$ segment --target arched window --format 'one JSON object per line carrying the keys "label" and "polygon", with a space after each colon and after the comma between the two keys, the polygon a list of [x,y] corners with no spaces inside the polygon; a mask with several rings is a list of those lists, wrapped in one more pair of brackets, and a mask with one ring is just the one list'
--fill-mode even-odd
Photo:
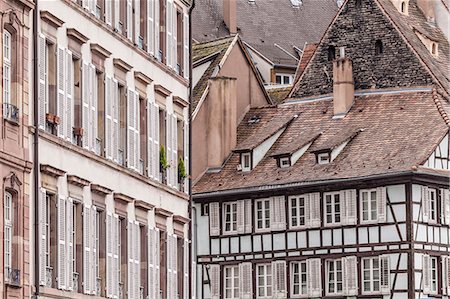
{"label": "arched window", "polygon": [[335,60],[336,56],[336,50],[334,46],[330,45],[328,48],[328,61],[332,61]]}
{"label": "arched window", "polygon": [[11,102],[11,90],[12,68],[12,34],[8,30],[4,30],[3,37],[3,103],[10,104]]}
{"label": "arched window", "polygon": [[14,216],[13,197],[11,193],[5,190],[4,201],[4,262],[5,272],[7,276],[12,268],[12,244],[14,232],[13,227]]}
{"label": "arched window", "polygon": [[382,54],[383,52],[383,44],[381,40],[377,40],[375,44],[375,54],[378,55]]}
{"label": "arched window", "polygon": [[403,14],[407,14],[407,5],[406,1],[402,1],[401,6],[401,11]]}

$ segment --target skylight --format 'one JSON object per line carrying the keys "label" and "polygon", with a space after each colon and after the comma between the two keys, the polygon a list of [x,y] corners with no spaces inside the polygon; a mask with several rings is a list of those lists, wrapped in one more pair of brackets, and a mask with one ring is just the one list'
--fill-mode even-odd
{"label": "skylight", "polygon": [[299,7],[302,3],[302,1],[300,0],[290,0],[293,7]]}

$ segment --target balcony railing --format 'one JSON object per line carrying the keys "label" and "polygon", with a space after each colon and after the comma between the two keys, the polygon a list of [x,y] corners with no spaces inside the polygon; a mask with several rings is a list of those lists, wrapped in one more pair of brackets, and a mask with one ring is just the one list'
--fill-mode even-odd
{"label": "balcony railing", "polygon": [[139,299],[144,299],[144,288],[145,287],[141,286],[139,288]]}
{"label": "balcony railing", "polygon": [[6,267],[5,270],[5,282],[10,285],[16,286],[20,286],[20,271],[21,270],[8,267]]}
{"label": "balcony railing", "polygon": [[97,296],[101,296],[101,292],[102,280],[100,277],[97,277],[96,282],[96,287],[95,291]]}
{"label": "balcony railing", "polygon": [[123,166],[124,166],[124,161],[125,163],[124,156],[124,151],[122,150],[118,150],[118,163]]}
{"label": "balcony railing", "polygon": [[52,288],[53,282],[53,268],[51,267],[46,267],[46,279],[45,286],[51,288]]}
{"label": "balcony railing", "polygon": [[160,62],[162,62],[163,53],[162,50],[159,50],[156,55],[157,60]]}
{"label": "balcony railing", "polygon": [[99,155],[101,155],[102,140],[98,138],[96,138],[95,141],[94,149],[96,154]]}
{"label": "balcony railing", "polygon": [[144,175],[144,168],[145,170],[144,162],[141,158],[139,161],[139,163],[138,170],[141,175]]}
{"label": "balcony railing", "polygon": [[119,282],[119,299],[123,299],[124,297],[124,284],[121,282]]}
{"label": "balcony railing", "polygon": [[73,272],[73,292],[78,293],[79,277],[79,273],[75,272]]}
{"label": "balcony railing", "polygon": [[3,117],[7,120],[11,121],[15,123],[19,123],[19,110],[15,105],[8,103],[4,103],[3,106]]}
{"label": "balcony railing", "polygon": [[141,49],[143,49],[144,45],[144,38],[141,36],[138,37],[138,42],[137,46]]}

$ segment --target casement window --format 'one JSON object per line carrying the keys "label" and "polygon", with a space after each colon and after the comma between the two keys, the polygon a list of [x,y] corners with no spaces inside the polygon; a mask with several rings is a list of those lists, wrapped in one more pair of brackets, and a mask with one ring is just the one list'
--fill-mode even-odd
{"label": "casement window", "polygon": [[127,259],[129,248],[127,247],[128,241],[128,237],[127,233],[128,223],[125,218],[119,217],[119,236],[118,240],[119,240],[118,244],[119,250],[119,294],[125,294],[127,290],[128,259]]}
{"label": "casement window", "polygon": [[381,188],[362,190],[360,192],[360,196],[362,205],[361,208],[361,223],[369,223],[384,222],[386,219],[386,187],[379,187]]}
{"label": "casement window", "polygon": [[74,66],[71,51],[61,47],[57,47],[57,78],[56,82],[57,90],[57,115],[59,118],[59,124],[57,125],[58,131],[58,136],[70,142],[73,142],[73,127],[74,103],[73,99],[74,89]]}
{"label": "casement window", "polygon": [[356,213],[356,190],[344,190],[337,192],[332,192],[324,193],[324,222],[326,226],[343,225],[351,225],[356,224],[357,220]]}
{"label": "casement window", "polygon": [[57,259],[56,250],[57,247],[55,243],[58,239],[56,232],[57,222],[56,217],[57,213],[56,204],[56,196],[53,194],[41,188],[39,194],[39,205],[40,209],[39,214],[39,266],[40,264],[39,273],[39,284],[42,286],[51,287],[55,287],[54,283],[56,279],[55,275]]}
{"label": "casement window", "polygon": [[256,279],[257,287],[256,285],[257,293],[257,298],[272,298],[272,264],[264,264],[260,265],[256,265]]}
{"label": "casement window", "polygon": [[158,4],[159,8],[159,13],[157,14],[158,18],[159,28],[157,26],[159,33],[159,51],[156,55],[157,59],[165,64],[167,60],[166,55],[167,57],[166,41],[167,21],[166,10],[167,0],[155,0]]}
{"label": "casement window", "polygon": [[424,254],[422,257],[422,290],[424,294],[437,294],[438,290],[438,257],[432,256]]}
{"label": "casement window", "polygon": [[159,255],[160,259],[160,271],[159,275],[160,287],[160,298],[165,298],[168,296],[167,283],[169,278],[168,271],[168,263],[167,265],[169,252],[168,243],[169,236],[166,232],[161,230],[159,240],[160,238],[160,251]]}
{"label": "casement window", "polygon": [[99,278],[98,267],[99,262],[98,259],[98,250],[99,250],[97,241],[98,239],[99,226],[97,208],[94,206],[84,205],[83,210],[83,280],[83,290],[84,294],[97,294],[98,290],[97,286],[98,284],[98,276]]}
{"label": "casement window", "polygon": [[421,190],[422,198],[422,214],[423,222],[436,223],[438,222],[438,207],[437,202],[438,200],[437,193],[436,189],[431,188],[424,186],[423,185]]}
{"label": "casement window", "polygon": [[237,212],[238,206],[237,202],[232,202],[230,203],[224,203],[222,207],[223,207],[223,222],[224,228],[223,226],[224,233],[230,233],[237,232]]}
{"label": "casement window", "polygon": [[3,104],[10,104],[12,99],[11,92],[12,68],[12,35],[8,30],[4,29],[3,38]]}
{"label": "casement window", "polygon": [[146,226],[140,224],[139,229],[139,238],[140,242],[139,251],[139,256],[140,264],[137,270],[140,272],[139,293],[138,298],[148,298],[148,270],[149,272],[148,263],[148,230]]}
{"label": "casement window", "polygon": [[125,9],[126,15],[126,37],[131,41],[133,41],[133,0],[126,0],[126,5]]}
{"label": "casement window", "polygon": [[389,256],[379,256],[381,257],[362,258],[362,294],[384,294],[390,292],[390,267]]}
{"label": "casement window", "polygon": [[339,259],[335,260],[330,260],[326,261],[326,271],[327,277],[326,275],[327,283],[327,295],[342,295],[344,290],[343,271],[342,259]]}
{"label": "casement window", "polygon": [[291,262],[290,266],[291,289],[291,296],[299,298],[300,297],[321,297],[322,293],[321,284],[321,263],[320,259],[307,259],[309,260]]}
{"label": "casement window", "polygon": [[127,142],[126,138],[127,128],[127,89],[124,85],[119,84],[118,88],[119,88],[119,118],[118,141],[118,155],[117,161],[121,166],[126,166],[126,158],[125,154],[127,146]]}
{"label": "casement window", "polygon": [[166,64],[173,69],[176,70],[177,64],[177,42],[176,13],[176,5],[173,0],[166,0],[166,10],[165,8],[166,16],[166,46]]}
{"label": "casement window", "polygon": [[342,207],[343,209],[341,202],[340,193],[338,192],[336,193],[328,193],[324,195],[325,201],[325,220],[326,224],[340,224],[342,220]]}
{"label": "casement window", "polygon": [[245,153],[241,153],[240,156],[241,164],[241,168],[243,172],[250,171],[252,168],[252,159],[251,161],[252,154],[251,152],[247,152]]}
{"label": "casement window", "polygon": [[13,249],[12,245],[14,232],[13,222],[14,224],[14,214],[13,197],[11,193],[5,190],[4,197],[4,262],[5,274],[8,279],[8,272],[12,269],[13,265]]}
{"label": "casement window", "polygon": [[450,295],[450,256],[443,256],[441,257],[442,267],[442,286],[443,294],[446,295]]}
{"label": "casement window", "polygon": [[220,215],[222,215],[222,227],[224,234],[233,234],[240,233],[238,234],[251,233],[252,231],[252,202],[249,198],[245,200],[240,200],[236,202],[226,203],[222,204],[222,214],[219,212],[220,206],[218,202],[210,203],[208,207],[209,222],[210,234],[212,236],[216,236],[220,235]]}
{"label": "casement window", "polygon": [[160,292],[160,231],[156,228],[149,228],[148,233],[148,270],[149,268],[148,277],[148,290],[149,298],[159,298]]}
{"label": "casement window", "polygon": [[109,298],[119,298],[120,268],[120,224],[118,215],[108,212],[106,215],[106,228],[105,226],[106,234],[106,296]]}
{"label": "casement window", "polygon": [[223,284],[224,295],[226,299],[238,299],[239,297],[239,268],[238,264],[233,266],[228,266],[224,267],[224,286]]}
{"label": "casement window", "polygon": [[[73,225],[72,232],[73,248],[71,253],[69,248],[69,257],[72,253],[73,259],[72,272],[72,286],[74,292],[81,292],[83,279],[82,280],[83,268],[83,244],[82,240],[83,230],[83,205],[80,203],[73,202],[72,213]],[[67,212],[70,213],[70,207]],[[70,274],[70,268],[69,271],[69,276]]]}
{"label": "casement window", "polygon": [[255,201],[255,214],[256,230],[263,230],[270,229],[271,225],[270,218],[271,213],[270,208],[270,199],[260,199]]}
{"label": "casement window", "polygon": [[[134,0],[133,3],[133,7],[132,12],[134,15],[134,42],[140,49],[144,49],[144,41],[143,36],[142,38],[144,32],[141,32],[141,22],[140,11],[144,12],[146,11],[145,6],[145,1],[138,0]],[[142,23],[144,19],[145,18],[142,18]]]}
{"label": "casement window", "polygon": [[275,80],[276,84],[292,84],[293,79],[293,75],[291,74],[276,73]]}
{"label": "casement window", "polygon": [[337,295],[355,296],[358,294],[357,269],[357,258],[354,256],[350,256],[348,257],[344,257],[339,259],[329,260],[326,261],[326,294],[330,296]]}
{"label": "casement window", "polygon": [[83,133],[82,144],[85,149],[97,152],[99,151],[98,146],[99,145],[98,138],[98,113],[97,115],[98,105],[97,98],[98,94],[97,87],[98,80],[95,67],[93,64],[87,62],[83,62],[82,69],[82,117],[82,123]]}
{"label": "casement window", "polygon": [[92,14],[97,16],[99,14],[97,8],[97,0],[82,0],[83,8],[84,8]]}
{"label": "casement window", "polygon": [[441,202],[441,214],[442,224],[450,225],[450,190],[448,189],[442,189],[440,190]]}
{"label": "casement window", "polygon": [[272,198],[264,199],[259,199],[255,201],[255,230],[257,231],[278,230],[282,230],[286,228],[285,202],[284,196],[277,196]]}
{"label": "casement window", "polygon": [[312,227],[316,227],[320,226],[320,193],[313,193],[309,194],[305,194],[300,196],[289,196],[290,226],[291,228]]}

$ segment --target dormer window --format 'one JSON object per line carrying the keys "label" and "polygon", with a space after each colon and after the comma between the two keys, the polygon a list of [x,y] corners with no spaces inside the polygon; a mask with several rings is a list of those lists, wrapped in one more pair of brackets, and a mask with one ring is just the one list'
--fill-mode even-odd
{"label": "dormer window", "polygon": [[402,0],[404,1],[400,1],[396,3],[397,8],[402,14],[407,15],[409,14],[409,10],[408,8],[409,4],[409,0]]}
{"label": "dormer window", "polygon": [[243,172],[251,171],[252,167],[251,154],[251,152],[244,152],[246,153],[241,153],[241,168]]}
{"label": "dormer window", "polygon": [[317,163],[321,165],[325,164],[329,164],[331,160],[330,152],[326,152],[324,153],[320,153],[316,154]]}
{"label": "dormer window", "polygon": [[278,160],[278,166],[281,168],[287,168],[291,166],[291,157],[289,156],[285,157],[280,157]]}
{"label": "dormer window", "polygon": [[438,54],[438,48],[437,43],[433,42],[431,46],[431,54],[435,56],[439,55]]}

